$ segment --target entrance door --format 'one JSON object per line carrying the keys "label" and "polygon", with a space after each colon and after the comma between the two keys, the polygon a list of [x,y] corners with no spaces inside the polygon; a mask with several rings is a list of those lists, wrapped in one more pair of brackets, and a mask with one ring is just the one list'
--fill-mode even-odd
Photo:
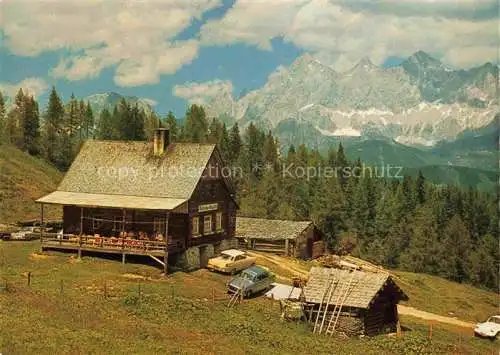
{"label": "entrance door", "polygon": [[313,240],[314,239],[311,238],[307,239],[307,254],[306,258],[312,258],[313,254]]}

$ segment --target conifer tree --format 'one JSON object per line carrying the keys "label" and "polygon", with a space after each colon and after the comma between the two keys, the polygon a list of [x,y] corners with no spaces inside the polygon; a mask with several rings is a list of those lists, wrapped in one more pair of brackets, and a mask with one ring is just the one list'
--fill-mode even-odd
{"label": "conifer tree", "polygon": [[91,106],[88,102],[87,104],[84,111],[83,126],[84,135],[84,139],[93,139],[95,138],[94,125],[95,125],[94,114]]}
{"label": "conifer tree", "polygon": [[112,119],[113,121],[112,115],[107,108],[104,108],[101,112],[99,116],[97,134],[97,138],[100,140],[110,140],[114,139],[114,137],[113,133],[114,129]]}
{"label": "conifer tree", "polygon": [[179,137],[178,136],[178,126],[177,121],[174,115],[170,110],[167,115],[166,121],[166,125],[169,129],[170,139],[173,141],[177,141]]}
{"label": "conifer tree", "polygon": [[43,144],[47,160],[57,165],[59,156],[59,150],[61,147],[61,135],[63,134],[63,130],[64,108],[61,100],[54,86],[53,85],[50,95],[46,111],[44,117]]}
{"label": "conifer tree", "polygon": [[8,141],[7,132],[7,122],[6,109],[5,100],[3,95],[1,91],[0,92],[0,144],[4,143]]}
{"label": "conifer tree", "polygon": [[208,128],[204,107],[194,104],[189,107],[186,113],[186,117],[184,125],[184,140],[191,142],[206,142],[207,138]]}
{"label": "conifer tree", "polygon": [[416,180],[416,194],[417,202],[420,206],[421,205],[425,202],[426,198],[425,182],[425,178],[420,170],[418,172],[418,176]]}
{"label": "conifer tree", "polygon": [[338,178],[342,188],[345,189],[347,182],[347,180],[345,172],[346,167],[348,166],[348,162],[344,152],[344,149],[342,144],[340,141],[336,155],[336,167],[338,170]]}
{"label": "conifer tree", "polygon": [[23,139],[24,140],[23,145],[24,149],[31,155],[35,155],[39,153],[40,125],[40,119],[38,103],[32,96],[24,96],[24,115],[23,122],[24,126],[23,131],[24,132]]}
{"label": "conifer tree", "polygon": [[228,164],[230,154],[229,151],[230,140],[228,131],[226,126],[224,122],[220,127],[221,133],[220,131],[219,138],[217,144],[218,147],[221,153],[222,158],[225,164]]}

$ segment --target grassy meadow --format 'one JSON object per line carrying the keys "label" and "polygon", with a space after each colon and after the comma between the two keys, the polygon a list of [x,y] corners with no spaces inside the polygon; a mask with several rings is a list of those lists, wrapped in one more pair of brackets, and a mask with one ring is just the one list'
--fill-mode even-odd
{"label": "grassy meadow", "polygon": [[[401,337],[384,335],[372,338],[348,339],[313,335],[307,325],[280,321],[279,303],[262,297],[254,297],[228,310],[224,286],[229,277],[202,270],[190,273],[174,272],[166,278],[161,276],[161,270],[151,265],[129,263],[124,265],[117,260],[87,257],[78,260],[71,254],[60,253],[38,254],[39,242],[0,242],[0,354],[121,354],[125,353],[142,354],[160,353],[173,354],[421,354],[494,354],[498,347],[497,342],[474,338],[470,329],[434,324],[430,339],[428,323],[412,317],[402,317],[402,325],[405,329]],[[468,315],[482,317],[490,307],[490,295],[470,301]],[[409,293],[424,310],[432,311],[433,302],[429,302],[429,310],[423,307],[425,303],[409,288]],[[405,282],[412,282],[410,275],[400,273]],[[484,291],[471,292],[473,298]],[[442,299],[445,309],[447,300]]]}

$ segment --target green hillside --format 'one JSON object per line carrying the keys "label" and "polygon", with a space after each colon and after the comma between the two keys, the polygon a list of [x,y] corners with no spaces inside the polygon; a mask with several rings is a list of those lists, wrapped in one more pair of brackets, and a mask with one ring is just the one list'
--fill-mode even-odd
{"label": "green hillside", "polygon": [[430,181],[436,184],[448,184],[459,185],[465,187],[471,187],[483,191],[492,191],[497,187],[498,181],[498,173],[493,171],[477,169],[459,166],[448,166],[432,165],[418,168],[408,168],[403,170],[403,174],[411,176],[416,178],[418,175],[418,169]]}
{"label": "green hillside", "polygon": [[[0,144],[0,223],[12,223],[17,221],[39,217],[40,209],[33,200],[38,198],[45,194],[53,191],[62,178],[62,173],[44,161],[29,155],[23,152],[14,146]],[[59,212],[59,208],[50,208],[50,205],[46,210],[48,218],[57,217]]]}
{"label": "green hillside", "polygon": [[443,160],[434,156],[431,152],[416,148],[400,144],[394,141],[384,140],[365,140],[346,144],[346,153],[348,157],[353,160],[358,158],[367,165],[380,166],[390,165],[393,166],[399,166],[409,168],[415,168],[432,164],[438,164]]}
{"label": "green hillside", "polygon": [[[191,273],[175,272],[165,279],[160,275],[161,271],[151,266],[83,256],[82,261],[63,253],[37,254],[38,242],[0,242],[0,279],[0,310],[9,309],[0,318],[0,349],[6,354],[154,354],[409,354],[491,354],[498,345],[485,339],[473,338],[471,329],[433,322],[432,338],[429,339],[429,321],[409,316],[402,316],[402,336],[382,336],[346,339],[339,336],[315,336],[306,324],[281,321],[279,303],[261,296],[250,298],[231,308],[227,308],[228,297],[225,292],[225,285],[231,276],[200,270]],[[430,307],[421,309],[440,313],[455,312],[462,319],[473,321],[482,320],[496,309],[495,294],[422,275],[398,272],[398,282],[410,297],[410,306]],[[31,272],[31,284],[27,285],[27,272]],[[467,314],[460,313],[462,307]]]}

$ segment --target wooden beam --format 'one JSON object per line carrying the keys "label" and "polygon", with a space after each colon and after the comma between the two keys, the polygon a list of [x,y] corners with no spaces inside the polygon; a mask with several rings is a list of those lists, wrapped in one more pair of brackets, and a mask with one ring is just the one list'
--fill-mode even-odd
{"label": "wooden beam", "polygon": [[81,207],[80,220],[80,233],[78,239],[78,259],[81,259],[81,238],[83,234],[83,216],[84,212],[83,211],[83,207]]}
{"label": "wooden beam", "polygon": [[126,260],[126,256],[124,250],[124,230],[125,224],[126,210],[124,209],[122,209],[122,224],[121,228],[122,242],[122,263],[125,264]]}
{"label": "wooden beam", "polygon": [[287,239],[285,239],[285,256],[289,256],[289,240]]}
{"label": "wooden beam", "polygon": [[168,234],[169,218],[170,212],[168,211],[166,212],[165,221],[165,236],[164,238],[166,246],[165,244],[164,264],[163,262],[164,270],[164,275],[167,276],[168,272]]}
{"label": "wooden beam", "polygon": [[43,251],[43,242],[44,224],[44,205],[45,204],[41,203],[40,216],[40,241],[41,251]]}

